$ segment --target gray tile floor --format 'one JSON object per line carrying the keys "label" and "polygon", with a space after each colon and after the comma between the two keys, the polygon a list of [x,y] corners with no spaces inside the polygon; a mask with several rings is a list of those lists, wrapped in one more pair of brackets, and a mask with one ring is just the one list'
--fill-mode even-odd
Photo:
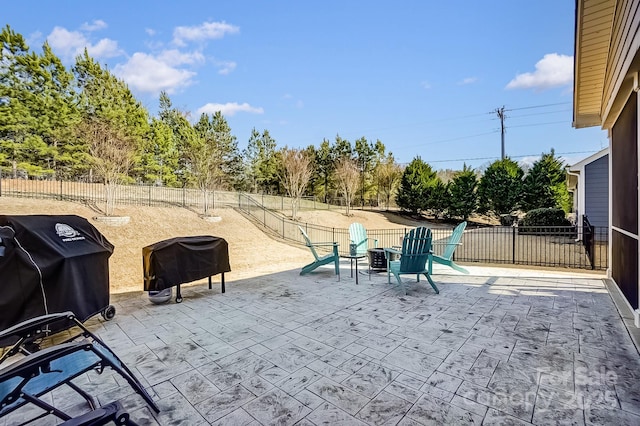
{"label": "gray tile floor", "polygon": [[[470,267],[471,275],[462,275],[440,267],[433,276],[441,291],[437,296],[424,279],[418,283],[407,275],[408,295],[400,295],[397,286],[387,284],[386,274],[360,275],[359,286],[349,275],[349,264],[344,261],[339,282],[328,267],[303,278],[295,270],[242,281],[227,281],[227,293],[201,285],[183,287],[183,304],[152,305],[143,293],[112,296],[118,313],[112,322],[92,319],[86,323],[135,371],[161,407],[160,414],[152,413],[124,381],[109,371],[76,379],[103,403],[120,400],[139,424],[183,425],[397,425],[484,424],[514,425],[591,424],[640,425],[640,357],[600,276],[500,268]],[[80,412],[87,409],[72,392],[58,390],[47,397],[56,405]],[[0,420],[0,424],[12,425],[30,410],[24,408]],[[35,424],[56,424],[49,417]]]}

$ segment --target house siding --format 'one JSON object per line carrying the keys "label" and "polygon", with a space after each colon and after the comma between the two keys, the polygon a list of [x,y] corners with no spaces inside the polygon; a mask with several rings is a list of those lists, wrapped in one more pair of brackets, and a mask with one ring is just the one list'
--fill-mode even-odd
{"label": "house siding", "polygon": [[626,97],[633,88],[629,84],[626,90],[622,90],[623,85],[634,58],[640,45],[640,3],[636,0],[621,0],[616,2],[616,8],[613,23],[604,88],[603,99],[607,101],[602,106],[601,115],[610,126],[618,113],[613,105],[618,96]]}
{"label": "house siding", "polygon": [[609,164],[608,155],[606,155],[585,166],[585,189],[584,193],[585,201],[585,214],[588,218],[591,225],[598,227],[608,227],[609,223],[608,201],[609,197]]}

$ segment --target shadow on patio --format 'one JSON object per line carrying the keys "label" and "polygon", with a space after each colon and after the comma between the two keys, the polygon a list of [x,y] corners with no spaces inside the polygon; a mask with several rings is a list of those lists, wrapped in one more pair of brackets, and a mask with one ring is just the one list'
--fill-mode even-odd
{"label": "shadow on patio", "polygon": [[[470,275],[457,274],[446,268],[435,267],[434,279],[442,292],[437,296],[424,280],[418,283],[408,277],[408,296],[401,296],[396,285],[388,285],[386,273],[360,275],[359,286],[349,275],[349,264],[343,260],[340,282],[328,266],[304,277],[295,270],[227,283],[226,294],[201,284],[182,287],[183,304],[152,305],[143,292],[111,296],[118,313],[110,323],[94,318],[86,323],[133,369],[163,410],[157,415],[150,412],[141,399],[109,372],[79,378],[101,402],[120,400],[135,420],[143,424],[303,424],[544,424],[640,424],[640,357],[600,275],[470,266]],[[53,393],[50,400],[81,412],[85,409],[72,393]],[[21,414],[17,411],[0,424],[13,424]]]}

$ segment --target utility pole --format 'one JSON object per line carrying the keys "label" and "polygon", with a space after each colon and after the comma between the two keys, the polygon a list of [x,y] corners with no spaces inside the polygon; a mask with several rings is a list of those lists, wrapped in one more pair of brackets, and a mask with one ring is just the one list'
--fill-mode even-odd
{"label": "utility pole", "polygon": [[505,116],[504,111],[505,113],[505,108],[503,105],[501,108],[497,108],[495,111],[498,116],[500,120],[501,126],[501,159],[504,160],[505,158],[505,129],[504,122]]}

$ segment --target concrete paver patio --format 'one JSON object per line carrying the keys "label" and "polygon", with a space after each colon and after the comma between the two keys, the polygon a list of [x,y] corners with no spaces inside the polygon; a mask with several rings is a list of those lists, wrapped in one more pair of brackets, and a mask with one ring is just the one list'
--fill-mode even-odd
{"label": "concrete paver patio", "polygon": [[[397,285],[388,285],[386,274],[360,275],[359,286],[349,275],[349,261],[343,261],[340,282],[328,267],[308,276],[299,276],[297,270],[228,283],[225,295],[202,284],[182,288],[183,304],[152,305],[142,293],[111,296],[118,315],[109,323],[95,317],[86,323],[134,370],[163,410],[153,414],[124,381],[109,371],[76,379],[103,403],[120,400],[139,424],[232,425],[375,425],[500,424],[504,425],[593,424],[640,425],[640,357],[601,278],[597,275],[502,268],[470,267],[471,275],[462,275],[437,266],[433,277],[441,291],[437,296],[424,279],[418,283],[406,276],[408,295],[400,295]],[[73,392],[60,389],[48,396],[55,406],[66,406],[79,413],[87,409]],[[0,425],[11,425],[32,409],[24,408],[0,420]],[[56,424],[49,417],[35,424]]]}

